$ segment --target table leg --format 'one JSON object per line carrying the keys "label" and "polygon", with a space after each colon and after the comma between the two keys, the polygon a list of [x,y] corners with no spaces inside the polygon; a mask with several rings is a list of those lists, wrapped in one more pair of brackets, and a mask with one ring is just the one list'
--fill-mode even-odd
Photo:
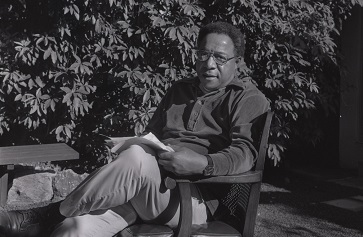
{"label": "table leg", "polygon": [[14,170],[14,165],[7,165],[5,170],[5,167],[0,170],[0,206],[2,206],[6,205],[8,193],[8,188],[9,172],[10,170]]}

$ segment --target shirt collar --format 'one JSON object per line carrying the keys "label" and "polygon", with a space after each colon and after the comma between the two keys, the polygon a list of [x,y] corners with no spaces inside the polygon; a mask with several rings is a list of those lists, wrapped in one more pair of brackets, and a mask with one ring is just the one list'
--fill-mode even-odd
{"label": "shirt collar", "polygon": [[246,87],[246,83],[252,80],[250,78],[246,78],[240,79],[236,77],[225,87],[235,86],[239,87],[243,89],[247,88]]}
{"label": "shirt collar", "polygon": [[[224,90],[226,88],[235,86],[241,88],[241,89],[245,89],[246,87],[246,83],[250,81],[252,79],[247,78],[239,79],[238,77],[234,77],[234,78],[225,88],[221,88],[218,90]],[[200,82],[198,77],[197,76],[192,79],[194,80],[186,80],[186,82],[188,82],[192,84],[196,87],[199,88],[199,82]]]}

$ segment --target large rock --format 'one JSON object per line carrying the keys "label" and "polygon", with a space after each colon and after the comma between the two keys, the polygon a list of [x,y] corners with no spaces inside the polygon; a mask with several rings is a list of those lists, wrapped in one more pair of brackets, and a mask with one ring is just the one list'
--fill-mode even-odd
{"label": "large rock", "polygon": [[85,178],[89,175],[87,173],[80,175],[70,169],[56,172],[52,170],[36,170],[23,167],[17,170],[11,187],[8,193],[7,207],[20,209],[39,204],[42,205],[42,204],[62,200]]}
{"label": "large rock", "polygon": [[52,180],[56,173],[46,172],[40,173],[33,173],[17,177],[13,179],[13,184],[8,193],[8,198],[7,205],[26,206],[35,203],[46,202],[52,199],[53,195]]}
{"label": "large rock", "polygon": [[76,173],[73,170],[69,169],[58,173],[57,174],[53,179],[53,186],[54,196],[53,201],[56,201],[64,199],[72,190],[78,186],[78,184],[82,182],[84,178],[85,178],[89,175],[87,173],[80,175]]}

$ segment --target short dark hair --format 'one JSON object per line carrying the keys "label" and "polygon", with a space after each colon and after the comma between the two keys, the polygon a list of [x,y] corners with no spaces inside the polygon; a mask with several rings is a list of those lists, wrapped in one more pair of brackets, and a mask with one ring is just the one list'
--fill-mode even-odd
{"label": "short dark hair", "polygon": [[236,56],[244,56],[245,46],[245,38],[243,33],[237,28],[231,24],[226,22],[213,22],[215,23],[210,23],[204,26],[200,29],[197,41],[198,48],[200,44],[203,39],[209,34],[213,33],[226,35],[230,37],[234,45],[235,52]]}

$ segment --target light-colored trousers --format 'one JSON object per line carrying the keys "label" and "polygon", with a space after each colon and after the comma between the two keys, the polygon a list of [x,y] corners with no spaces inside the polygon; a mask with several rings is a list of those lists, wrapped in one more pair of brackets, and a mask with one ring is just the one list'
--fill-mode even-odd
{"label": "light-colored trousers", "polygon": [[[51,237],[89,237],[87,236],[103,237],[112,236],[128,226],[123,217],[108,209],[125,204],[131,204],[139,217],[146,222],[150,222],[157,221],[159,217],[167,212],[171,218],[166,219],[166,224],[173,228],[177,226],[179,218],[179,196],[173,194],[170,190],[163,188],[160,170],[156,158],[155,152],[150,148],[146,146],[133,145],[119,154],[117,159],[95,171],[86,178],[76,189],[72,191],[60,205],[60,210],[61,214],[67,217],[56,229],[53,233]],[[207,222],[207,208],[196,188],[192,186],[193,224],[201,224]],[[98,213],[101,210],[105,211]],[[177,208],[170,208],[173,206]]]}

